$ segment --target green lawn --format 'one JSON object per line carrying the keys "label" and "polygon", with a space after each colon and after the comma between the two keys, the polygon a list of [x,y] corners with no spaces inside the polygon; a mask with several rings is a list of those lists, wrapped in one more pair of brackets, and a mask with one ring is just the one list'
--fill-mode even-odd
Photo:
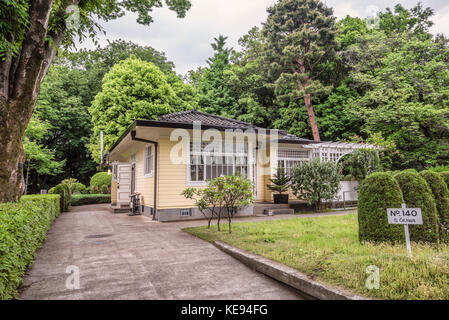
{"label": "green lawn", "polygon": [[[358,231],[357,214],[352,215],[311,218],[294,218],[286,220],[233,224],[233,234],[228,233],[227,225],[223,223],[223,232],[217,232],[214,225],[209,231],[207,227],[189,228],[184,230],[208,241],[220,240],[229,244],[266,257],[297,269],[323,282],[348,289],[355,293],[382,299],[449,299],[449,246],[431,246],[416,244],[412,245],[414,257],[411,261],[407,255],[405,245],[377,245],[369,244],[361,245],[358,240]],[[366,268],[372,264],[380,268],[380,290],[368,290],[365,285],[367,277]]]}

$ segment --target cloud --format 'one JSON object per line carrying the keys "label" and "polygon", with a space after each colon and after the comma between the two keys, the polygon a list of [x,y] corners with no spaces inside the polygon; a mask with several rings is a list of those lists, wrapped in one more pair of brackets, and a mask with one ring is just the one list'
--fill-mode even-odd
{"label": "cloud", "polygon": [[[254,26],[259,25],[267,19],[266,8],[274,4],[277,0],[192,0],[192,8],[184,19],[177,18],[175,13],[165,8],[153,10],[154,23],[148,27],[137,24],[135,14],[129,13],[122,18],[102,24],[107,32],[106,37],[99,37],[102,45],[106,44],[106,39],[115,40],[120,38],[143,45],[148,45],[166,53],[168,59],[174,62],[178,73],[184,74],[189,70],[206,65],[206,60],[214,53],[210,45],[215,37],[221,34],[229,37],[228,46],[238,48],[238,39],[249,31]],[[398,0],[394,3],[389,0],[325,0],[326,4],[334,9],[334,14],[340,19],[347,15],[365,17],[369,15],[374,9],[383,10],[387,7],[393,7],[395,3],[400,3],[408,8],[416,4],[418,0]],[[449,33],[449,4],[444,0],[428,0],[423,2],[424,6],[429,6],[435,9],[437,14],[434,19],[436,24],[431,31]],[[80,47],[94,47],[88,42]]]}

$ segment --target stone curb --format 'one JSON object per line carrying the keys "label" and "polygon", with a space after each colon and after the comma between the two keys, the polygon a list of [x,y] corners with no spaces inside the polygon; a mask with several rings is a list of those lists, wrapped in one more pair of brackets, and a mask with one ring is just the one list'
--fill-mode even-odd
{"label": "stone curb", "polygon": [[369,298],[352,294],[345,291],[324,285],[314,280],[297,270],[274,261],[232,246],[220,241],[215,241],[214,243],[216,247],[240,261],[254,270],[264,274],[289,286],[294,288],[307,295],[320,300],[370,300]]}

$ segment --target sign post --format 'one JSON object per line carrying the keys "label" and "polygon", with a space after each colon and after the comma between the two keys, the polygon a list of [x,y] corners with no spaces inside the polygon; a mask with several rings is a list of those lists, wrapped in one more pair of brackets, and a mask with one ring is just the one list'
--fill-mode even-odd
{"label": "sign post", "polygon": [[405,225],[404,227],[406,242],[407,251],[410,258],[412,258],[412,253],[411,249],[409,229],[409,225],[423,225],[422,210],[419,208],[407,208],[405,203],[404,205],[403,203],[402,208],[396,209],[387,209],[388,220],[389,224]]}

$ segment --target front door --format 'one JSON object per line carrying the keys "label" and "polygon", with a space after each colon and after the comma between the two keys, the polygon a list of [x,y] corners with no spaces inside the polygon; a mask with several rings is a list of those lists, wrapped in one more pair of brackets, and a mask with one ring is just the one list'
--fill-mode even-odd
{"label": "front door", "polygon": [[130,199],[132,184],[132,164],[119,164],[117,167],[117,203],[129,203]]}

